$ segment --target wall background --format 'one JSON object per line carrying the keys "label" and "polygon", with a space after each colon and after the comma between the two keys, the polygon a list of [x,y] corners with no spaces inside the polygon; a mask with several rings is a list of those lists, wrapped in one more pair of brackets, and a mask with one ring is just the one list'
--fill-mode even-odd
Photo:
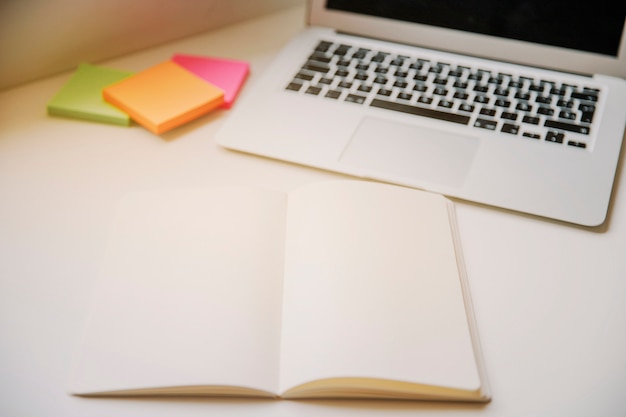
{"label": "wall background", "polygon": [[74,68],[83,61],[92,63],[191,35],[287,7],[301,4],[304,0],[92,0],[0,0],[0,90]]}

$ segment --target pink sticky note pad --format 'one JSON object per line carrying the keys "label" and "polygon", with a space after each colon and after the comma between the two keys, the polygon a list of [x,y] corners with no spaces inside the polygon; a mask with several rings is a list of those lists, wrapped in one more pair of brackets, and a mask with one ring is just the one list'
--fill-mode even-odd
{"label": "pink sticky note pad", "polygon": [[199,77],[216,86],[224,91],[224,101],[221,108],[230,108],[235,100],[249,72],[249,66],[248,62],[226,59],[181,54],[177,54],[172,57],[172,61]]}

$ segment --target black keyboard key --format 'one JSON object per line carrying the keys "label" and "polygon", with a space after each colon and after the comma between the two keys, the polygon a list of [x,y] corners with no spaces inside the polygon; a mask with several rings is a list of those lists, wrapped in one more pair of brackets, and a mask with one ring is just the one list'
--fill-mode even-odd
{"label": "black keyboard key", "polygon": [[581,115],[581,119],[580,121],[584,123],[590,123],[593,121],[594,111],[589,111],[587,112],[583,112]]}
{"label": "black keyboard key", "polygon": [[492,117],[494,117],[496,113],[496,110],[494,109],[487,108],[483,108],[480,110],[480,114]]}
{"label": "black keyboard key", "polygon": [[294,91],[298,91],[301,89],[302,85],[302,84],[295,82],[291,82],[286,88],[287,90]]}
{"label": "black keyboard key", "polygon": [[521,120],[525,123],[536,125],[538,125],[540,121],[541,120],[537,117],[531,116],[523,116],[525,117]]}
{"label": "black keyboard key", "polygon": [[453,107],[453,102],[450,101],[445,99],[441,99],[438,103],[438,107],[446,108],[449,109]]}
{"label": "black keyboard key", "polygon": [[309,61],[315,61],[321,63],[326,64],[330,63],[332,59],[324,54],[316,52],[309,57]]}
{"label": "black keyboard key", "polygon": [[511,103],[510,101],[502,99],[497,99],[494,104],[499,107],[508,108],[510,107]]}
{"label": "black keyboard key", "polygon": [[462,111],[466,112],[471,113],[473,112],[475,108],[473,105],[467,103],[463,103],[459,106],[459,110]]}
{"label": "black keyboard key", "polygon": [[424,104],[428,105],[432,103],[433,99],[431,97],[425,96],[420,96],[418,100],[418,102]]}
{"label": "black keyboard key", "polygon": [[335,90],[331,90],[327,92],[325,96],[327,98],[333,99],[337,99],[340,97],[341,93],[341,91]]}
{"label": "black keyboard key", "polygon": [[300,80],[311,81],[314,77],[313,75],[305,73],[299,73],[293,78]]}
{"label": "black keyboard key", "polygon": [[327,41],[322,41],[315,47],[315,51],[322,52],[327,52],[330,48],[332,45],[332,43]]}
{"label": "black keyboard key", "polygon": [[540,139],[540,135],[535,133],[528,132],[524,132],[522,136],[523,136],[527,138],[536,139]]}
{"label": "black keyboard key", "polygon": [[586,143],[582,142],[572,141],[568,141],[567,145],[572,146],[580,148],[586,148]]}
{"label": "black keyboard key", "polygon": [[350,45],[346,45],[342,44],[333,52],[334,55],[341,56],[345,56],[350,49],[351,48]]}
{"label": "black keyboard key", "polygon": [[533,108],[531,105],[525,102],[521,102],[516,105],[516,109],[520,111],[527,112],[531,112]]}
{"label": "black keyboard key", "polygon": [[501,129],[502,132],[511,134],[516,135],[518,134],[519,130],[519,126],[515,124],[508,123],[504,123]]}
{"label": "black keyboard key", "polygon": [[345,99],[346,102],[349,102],[359,104],[363,104],[365,101],[366,97],[354,94],[348,94]]}
{"label": "black keyboard key", "polygon": [[595,105],[586,103],[581,103],[578,108],[581,112],[594,112],[596,108]]}
{"label": "black keyboard key", "polygon": [[584,91],[586,92],[572,92],[571,97],[576,99],[593,102],[597,102],[598,98],[598,97],[597,93],[588,91]]}
{"label": "black keyboard key", "polygon": [[479,118],[474,122],[474,127],[477,127],[490,130],[495,130],[497,125],[496,121]]}
{"label": "black keyboard key", "polygon": [[335,64],[339,67],[343,67],[346,68],[350,66],[350,61],[346,59],[341,59]]}
{"label": "black keyboard key", "polygon": [[307,88],[308,89],[304,92],[307,94],[314,95],[318,95],[321,91],[321,87],[311,86]]}
{"label": "black keyboard key", "polygon": [[488,92],[489,88],[488,86],[481,85],[477,85],[475,86],[474,86],[473,90],[480,93],[484,93]]}
{"label": "black keyboard key", "polygon": [[551,128],[563,130],[587,135],[589,134],[589,129],[588,127],[577,124],[553,120],[545,120],[544,126]]}
{"label": "black keyboard key", "polygon": [[359,48],[353,55],[352,57],[359,60],[365,58],[366,56],[370,51],[370,49],[364,48]]}
{"label": "black keyboard key", "polygon": [[508,97],[508,96],[510,93],[511,92],[507,89],[501,88],[497,88],[494,90],[494,94],[499,96]]}
{"label": "black keyboard key", "polygon": [[559,118],[570,120],[575,120],[577,116],[577,114],[568,110],[564,110],[559,112]]}
{"label": "black keyboard key", "polygon": [[541,106],[537,111],[537,113],[543,115],[548,116],[550,116],[554,115],[554,110],[551,108]]}
{"label": "black keyboard key", "polygon": [[469,124],[470,117],[427,108],[391,102],[378,99],[374,99],[371,104],[372,107],[387,109],[415,115],[433,118],[435,119],[448,121],[461,124]]}
{"label": "black keyboard key", "polygon": [[545,141],[555,143],[563,143],[564,138],[564,134],[559,132],[554,131],[550,131],[546,134]]}
{"label": "black keyboard key", "polygon": [[502,112],[501,117],[504,119],[509,120],[513,120],[511,121],[517,120],[518,114],[516,113],[506,112]]}
{"label": "black keyboard key", "polygon": [[562,88],[557,88],[553,87],[550,91],[550,94],[554,96],[563,96],[566,94],[566,90]]}
{"label": "black keyboard key", "polygon": [[314,72],[327,73],[330,71],[330,67],[314,62],[310,61],[302,67],[303,69]]}
{"label": "black keyboard key", "polygon": [[383,62],[388,54],[384,53],[378,53],[373,57],[371,58],[372,62],[379,63]]}

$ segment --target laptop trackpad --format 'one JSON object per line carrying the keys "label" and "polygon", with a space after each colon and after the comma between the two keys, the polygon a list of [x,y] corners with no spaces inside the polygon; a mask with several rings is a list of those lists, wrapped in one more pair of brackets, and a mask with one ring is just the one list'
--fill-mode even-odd
{"label": "laptop trackpad", "polygon": [[393,178],[458,187],[462,186],[470,167],[479,142],[475,137],[457,135],[433,129],[403,124],[381,119],[366,117],[361,122],[340,158],[341,163],[353,166],[367,175],[381,179]]}

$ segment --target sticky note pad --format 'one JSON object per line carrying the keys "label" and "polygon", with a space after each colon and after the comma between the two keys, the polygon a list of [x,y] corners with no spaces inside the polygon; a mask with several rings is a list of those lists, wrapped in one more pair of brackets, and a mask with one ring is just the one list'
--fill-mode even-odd
{"label": "sticky note pad", "polygon": [[68,81],[47,104],[47,112],[51,115],[69,117],[128,126],[131,122],[129,115],[105,101],[102,96],[103,88],[127,78],[134,73],[92,65],[87,63],[81,63]]}
{"label": "sticky note pad", "polygon": [[242,61],[218,58],[206,57],[182,54],[176,54],[171,58],[174,62],[208,82],[224,90],[224,99],[223,108],[230,108],[234,102],[249,73],[249,63]]}
{"label": "sticky note pad", "polygon": [[105,100],[126,112],[138,123],[154,133],[159,134],[181,125],[209,112],[222,104],[224,94],[222,90],[198,77],[170,60],[159,64],[136,74],[103,90],[103,96]]}

